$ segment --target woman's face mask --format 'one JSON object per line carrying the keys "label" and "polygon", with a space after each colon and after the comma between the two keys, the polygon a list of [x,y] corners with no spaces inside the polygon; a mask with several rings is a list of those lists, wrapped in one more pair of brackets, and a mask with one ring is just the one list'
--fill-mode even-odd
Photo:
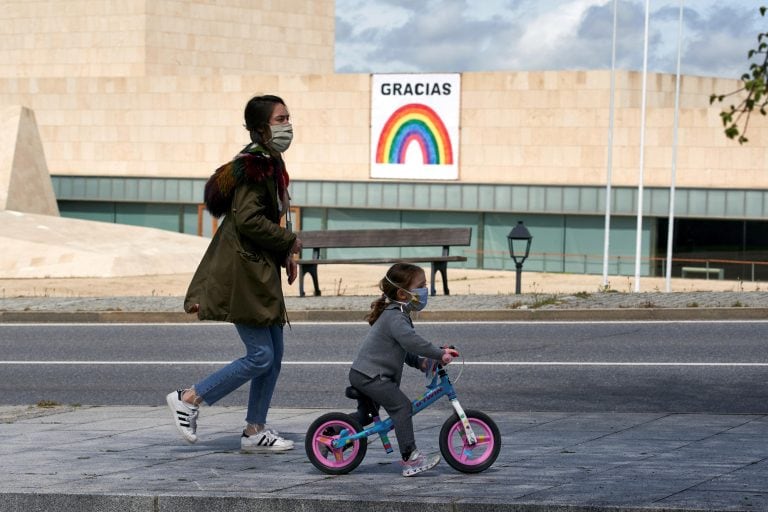
{"label": "woman's face mask", "polygon": [[281,153],[286,151],[292,142],[293,134],[292,124],[287,123],[282,124],[270,125],[271,133],[271,138],[268,144],[271,148]]}

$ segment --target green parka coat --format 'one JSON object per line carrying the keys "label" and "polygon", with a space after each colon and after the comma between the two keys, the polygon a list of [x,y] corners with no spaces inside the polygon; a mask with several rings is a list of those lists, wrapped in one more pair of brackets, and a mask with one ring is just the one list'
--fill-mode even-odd
{"label": "green parka coat", "polygon": [[260,326],[283,325],[287,319],[280,273],[297,235],[279,226],[280,216],[278,197],[282,197],[287,187],[288,177],[281,159],[270,155],[258,146],[251,145],[233,160],[217,169],[205,185],[205,205],[214,217],[224,217],[198,267],[189,286],[184,303],[185,310],[189,312],[195,304],[199,304],[198,317],[202,320],[216,320]]}

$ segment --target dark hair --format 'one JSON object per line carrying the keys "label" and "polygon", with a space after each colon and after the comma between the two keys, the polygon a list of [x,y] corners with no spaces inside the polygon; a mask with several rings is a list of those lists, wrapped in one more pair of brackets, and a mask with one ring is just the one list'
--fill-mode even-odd
{"label": "dark hair", "polygon": [[246,105],[244,112],[245,128],[251,133],[251,140],[255,143],[260,145],[266,149],[268,149],[265,143],[271,138],[270,119],[276,105],[279,104],[285,105],[283,99],[274,95],[260,95],[250,99]]}
{"label": "dark hair", "polygon": [[396,263],[387,271],[384,278],[380,280],[379,287],[382,292],[382,296],[371,303],[371,310],[366,318],[370,326],[373,325],[382,313],[386,306],[387,302],[393,302],[397,301],[397,293],[399,289],[407,289],[407,286],[421,273],[425,271],[419,266],[407,263]]}

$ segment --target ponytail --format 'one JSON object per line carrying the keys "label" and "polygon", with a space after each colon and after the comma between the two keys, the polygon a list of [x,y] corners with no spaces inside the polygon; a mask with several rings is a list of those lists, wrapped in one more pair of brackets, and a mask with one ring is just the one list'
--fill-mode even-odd
{"label": "ponytail", "polygon": [[366,321],[372,326],[380,316],[386,307],[387,299],[386,295],[382,294],[379,298],[372,302],[370,306],[371,310],[366,317]]}

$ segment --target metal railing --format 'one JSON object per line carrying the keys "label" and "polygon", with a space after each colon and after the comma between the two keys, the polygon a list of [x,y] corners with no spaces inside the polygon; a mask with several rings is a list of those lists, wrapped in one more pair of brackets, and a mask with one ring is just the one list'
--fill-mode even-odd
{"label": "metal railing", "polygon": [[[714,257],[710,258],[672,257],[672,276],[676,278],[692,278],[752,281],[768,281],[768,261]],[[602,273],[603,256],[596,254],[574,253],[532,252],[524,264],[525,270],[538,272],[598,274]],[[609,274],[614,275],[635,275],[635,255],[616,255],[609,258]],[[514,270],[514,263],[507,252],[499,251],[483,251],[484,268],[500,268]],[[644,276],[661,277],[666,275],[667,258],[663,257],[651,257],[640,260]],[[465,255],[477,257],[478,251],[464,250]]]}

